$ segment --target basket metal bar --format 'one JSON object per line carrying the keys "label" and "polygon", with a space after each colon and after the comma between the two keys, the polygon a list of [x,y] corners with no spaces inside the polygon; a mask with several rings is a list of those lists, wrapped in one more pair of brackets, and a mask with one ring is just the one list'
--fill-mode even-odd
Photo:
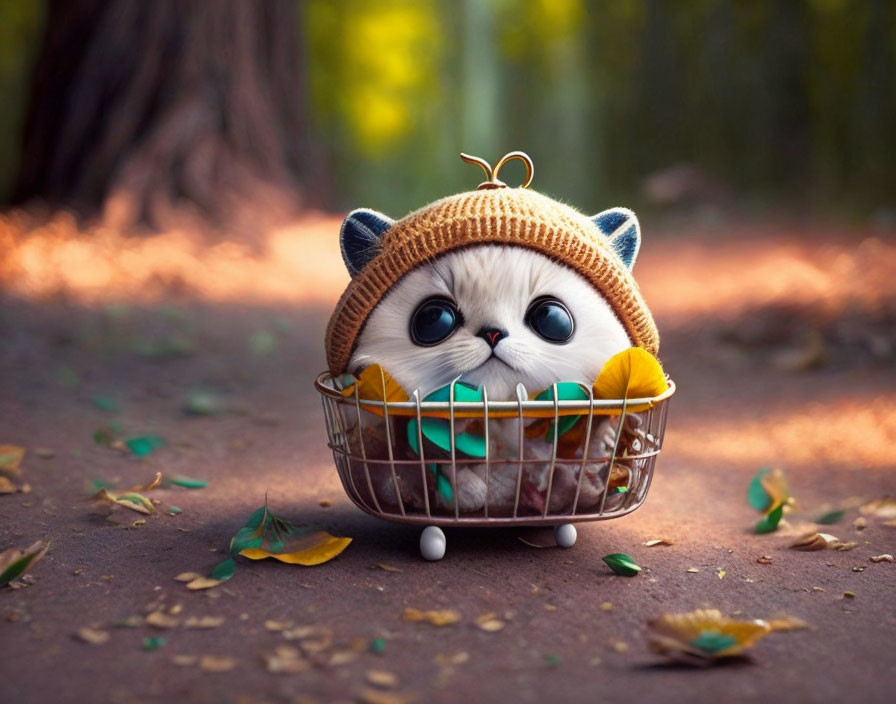
{"label": "basket metal bar", "polygon": [[427,486],[426,465],[424,456],[424,452],[422,430],[422,420],[420,406],[420,397],[419,390],[415,390],[413,394],[416,404],[416,416],[417,446],[419,453],[419,459],[421,474],[421,485],[423,492],[426,517],[431,517],[431,511],[429,499],[429,492],[425,490]]}
{"label": "basket metal bar", "polygon": [[354,392],[355,405],[357,416],[357,431],[362,455],[364,471],[369,492],[377,511],[382,513],[382,510],[371,480],[364,439],[362,415],[361,417],[360,391],[357,383]]}
{"label": "basket metal bar", "polygon": [[551,494],[556,463],[556,459],[559,436],[559,427],[558,384],[554,383],[552,387],[554,403],[554,408],[552,448],[551,459],[548,472],[548,480],[542,516],[546,517],[549,510]]}
{"label": "basket metal bar", "polygon": [[593,422],[593,403],[594,399],[593,392],[593,387],[587,385],[586,390],[589,396],[590,403],[585,434],[582,461],[580,465],[576,489],[571,510],[572,516],[577,513],[579,498],[588,460]]}
{"label": "basket metal bar", "polygon": [[[454,402],[448,401],[423,401],[420,408],[424,414],[432,412],[448,412],[449,406],[453,403],[457,412],[483,411],[483,402],[473,401]],[[662,394],[655,397],[633,398],[627,399],[627,406],[635,406],[655,404],[672,396],[675,392],[675,384],[667,377],[669,388]],[[379,408],[387,404],[391,409],[408,411],[411,416],[416,404],[412,401],[385,401],[374,399],[364,399],[364,405]],[[343,398],[338,390],[332,384],[332,379],[325,373],[321,373],[314,384],[319,392],[339,400]],[[518,409],[519,401],[489,401],[488,413],[513,412]],[[563,400],[558,403],[562,411],[584,411],[589,409],[590,403],[584,400]],[[619,410],[623,405],[621,399],[594,399],[594,407],[601,410]],[[527,410],[552,412],[554,404],[549,400],[530,400],[525,400]]]}
{"label": "basket metal bar", "polygon": [[[489,419],[488,413],[483,413],[484,442],[485,446],[485,473],[486,495],[484,507],[484,515],[487,520],[488,516],[490,498],[490,467],[491,463],[490,450]],[[488,401],[487,390],[484,385],[482,388],[483,394],[483,406],[488,409]]]}
{"label": "basket metal bar", "polygon": [[[609,466],[607,473],[607,479],[602,498],[599,513],[603,514],[612,479],[612,471],[618,456],[618,448],[621,437],[624,431],[625,415],[627,407],[626,399],[623,399],[622,410],[620,415]],[[630,471],[630,481],[632,479]]]}
{"label": "basket metal bar", "polygon": [[518,403],[518,446],[519,464],[517,474],[517,479],[513,512],[513,516],[515,519],[518,515],[519,504],[524,466],[524,426],[523,421],[524,417],[523,400],[527,397],[526,388],[521,382],[516,388]]}
{"label": "basket metal bar", "polygon": [[450,455],[452,484],[454,503],[455,519],[459,519],[460,515],[457,485],[456,451],[455,430],[455,405],[454,401],[455,395],[455,384],[453,381],[449,388],[449,419]]}
{"label": "basket metal bar", "polygon": [[[405,513],[404,503],[401,497],[400,489],[395,470],[392,435],[388,404],[383,405],[385,431],[386,433],[387,447],[391,476],[400,513],[403,517]],[[385,374],[384,370],[380,368],[383,398],[387,398]]]}

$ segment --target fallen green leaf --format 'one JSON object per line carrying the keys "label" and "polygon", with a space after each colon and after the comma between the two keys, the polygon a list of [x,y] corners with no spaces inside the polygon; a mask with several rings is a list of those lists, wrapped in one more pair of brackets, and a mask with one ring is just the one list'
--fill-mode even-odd
{"label": "fallen green leaf", "polygon": [[201,489],[208,486],[208,481],[204,480],[180,476],[169,478],[169,483],[173,485],[188,489]]}
{"label": "fallen green leaf", "polygon": [[822,514],[816,519],[815,523],[826,525],[830,525],[838,523],[843,520],[846,511],[842,509],[835,509]]}
{"label": "fallen green leaf", "polygon": [[708,653],[717,653],[727,649],[737,644],[737,639],[730,635],[721,633],[714,631],[703,631],[695,639],[690,642],[692,646]]}
{"label": "fallen green leaf", "polygon": [[374,654],[378,655],[382,655],[386,650],[387,644],[384,638],[379,637],[373,639],[370,643],[369,650]]}
{"label": "fallen green leaf", "polygon": [[224,581],[229,579],[234,576],[236,566],[233,557],[229,557],[221,562],[214,568],[209,576],[213,579]]}
{"label": "fallen green leaf", "polygon": [[632,577],[637,575],[642,570],[629,555],[622,553],[606,555],[602,559],[611,569],[615,574],[623,576]]}
{"label": "fallen green leaf", "polygon": [[772,499],[763,486],[761,481],[763,476],[771,472],[771,468],[761,468],[753,478],[748,488],[747,497],[749,505],[758,511],[765,512],[771,505]]}
{"label": "fallen green leaf", "polygon": [[213,392],[201,389],[197,389],[188,394],[184,407],[185,412],[192,415],[215,415],[220,414],[224,410],[219,396]]}
{"label": "fallen green leaf", "polygon": [[91,399],[92,404],[103,411],[112,412],[118,412],[120,409],[119,403],[114,398],[107,396],[96,396]]}
{"label": "fallen green leaf", "polygon": [[275,351],[278,346],[278,338],[270,330],[260,330],[251,334],[249,338],[249,346],[251,353],[255,356],[265,356]]}
{"label": "fallen green leaf", "polygon": [[310,566],[329,561],[341,553],[351,543],[351,538],[337,537],[326,532],[304,527],[296,526],[270,511],[266,504],[251,515],[248,522],[232,539],[230,547],[231,555],[240,555],[253,559],[262,559],[270,557],[286,563]]}
{"label": "fallen green leaf", "polygon": [[161,636],[150,636],[142,638],[142,649],[149,651],[153,651],[165,646],[167,642],[166,638]]}
{"label": "fallen green leaf", "polygon": [[176,506],[172,505],[171,504],[168,508],[168,510],[169,514],[174,515],[178,515],[182,513],[183,511],[182,509]]}
{"label": "fallen green leaf", "polygon": [[755,527],[755,533],[760,534],[768,533],[777,530],[778,526],[783,514],[784,503],[782,503],[773,509],[759,520]]}
{"label": "fallen green leaf", "polygon": [[42,541],[38,541],[23,551],[12,547],[0,553],[0,587],[5,586],[25,573],[39,560],[43,557],[50,545]]}
{"label": "fallen green leaf", "polygon": [[136,456],[141,457],[149,455],[155,450],[165,445],[166,441],[162,437],[156,436],[141,436],[131,438],[125,441],[125,444],[132,453]]}

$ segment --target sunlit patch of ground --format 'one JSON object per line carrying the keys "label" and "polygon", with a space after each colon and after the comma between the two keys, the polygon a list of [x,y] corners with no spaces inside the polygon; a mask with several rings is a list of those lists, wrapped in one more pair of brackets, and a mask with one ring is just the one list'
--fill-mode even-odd
{"label": "sunlit patch of ground", "polygon": [[339,217],[312,214],[292,224],[246,237],[252,244],[227,240],[212,244],[200,233],[181,230],[142,236],[125,236],[113,229],[100,226],[80,231],[71,215],[62,211],[44,224],[32,228],[25,213],[13,213],[0,216],[0,278],[9,292],[31,300],[62,294],[73,300],[87,304],[114,301],[149,303],[174,297],[220,302],[280,302],[309,303],[332,302],[349,281],[338,248]]}
{"label": "sunlit patch of ground", "polygon": [[[127,237],[102,225],[80,230],[71,214],[61,212],[39,223],[25,212],[15,211],[0,216],[0,278],[8,291],[31,300],[62,294],[86,304],[111,300],[150,302],[174,295],[210,301],[329,303],[336,299],[348,281],[338,248],[339,217],[317,214],[262,233],[250,233],[245,242],[224,241],[213,244],[199,233],[178,230],[152,235]],[[896,241],[861,232],[801,230],[779,226],[721,226],[717,232],[681,233],[687,237],[665,236],[671,233],[647,232],[635,273],[654,312],[668,321],[706,314],[726,315],[777,303],[811,306],[833,314],[845,308],[874,309],[894,297],[896,290]]]}
{"label": "sunlit patch of ground", "polygon": [[680,238],[670,236],[654,242],[646,234],[635,272],[653,312],[672,320],[710,314],[724,316],[773,305],[813,308],[833,316],[845,309],[875,310],[896,296],[896,239],[879,237],[869,233],[741,225],[721,232],[682,233]]}
{"label": "sunlit patch of ground", "polygon": [[872,468],[887,468],[896,465],[896,408],[891,399],[884,396],[862,403],[850,398],[822,403],[794,404],[794,408],[784,411],[764,413],[753,421],[738,417],[729,418],[722,414],[715,417],[693,417],[686,427],[670,421],[664,443],[678,455],[700,462],[716,462],[721,466],[737,463],[780,466],[822,464],[854,468],[859,472]]}

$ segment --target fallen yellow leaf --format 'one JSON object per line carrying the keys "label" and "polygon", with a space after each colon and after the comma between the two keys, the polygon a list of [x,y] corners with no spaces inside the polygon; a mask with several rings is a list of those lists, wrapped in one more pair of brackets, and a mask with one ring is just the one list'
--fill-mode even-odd
{"label": "fallen yellow leaf", "polygon": [[442,626],[451,625],[459,622],[461,617],[457,611],[451,610],[434,610],[422,611],[412,607],[408,607],[404,610],[403,617],[405,621],[417,622],[424,621],[436,626]]}
{"label": "fallen yellow leaf", "polygon": [[8,474],[16,477],[21,476],[20,464],[26,453],[26,448],[20,446],[5,444],[0,444],[0,472]]}
{"label": "fallen yellow leaf", "polygon": [[312,542],[321,541],[311,547],[288,553],[275,553],[259,548],[245,548],[239,554],[250,559],[257,560],[268,558],[272,558],[285,563],[312,566],[322,564],[341,554],[353,539],[346,537],[337,537],[323,531],[307,536],[303,536],[302,541]]}

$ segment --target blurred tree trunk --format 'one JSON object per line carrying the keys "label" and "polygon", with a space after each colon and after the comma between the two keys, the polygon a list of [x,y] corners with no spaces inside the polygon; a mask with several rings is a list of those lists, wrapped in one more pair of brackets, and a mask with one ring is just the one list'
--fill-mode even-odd
{"label": "blurred tree trunk", "polygon": [[171,223],[173,214],[191,213],[231,226],[249,204],[255,212],[293,208],[308,146],[304,119],[298,7],[296,0],[245,2],[238,0],[50,0],[44,47],[34,75],[16,200],[38,198],[69,204],[88,212],[102,212],[107,223],[125,227],[142,221],[159,228]]}

